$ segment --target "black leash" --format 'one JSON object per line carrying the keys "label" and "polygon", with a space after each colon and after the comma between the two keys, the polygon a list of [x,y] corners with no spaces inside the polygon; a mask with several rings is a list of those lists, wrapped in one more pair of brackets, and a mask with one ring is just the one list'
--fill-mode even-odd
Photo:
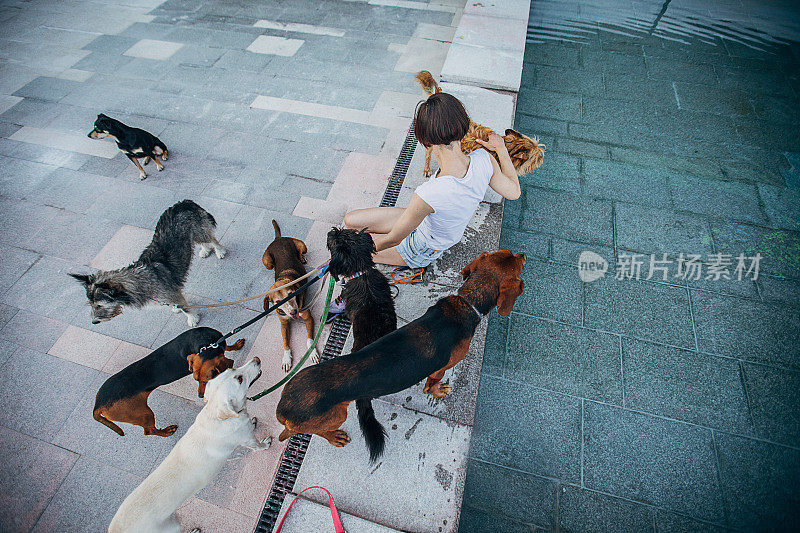
{"label": "black leash", "polygon": [[264,311],[248,321],[221,337],[212,344],[201,348],[197,355],[201,355],[205,350],[218,348],[220,343],[261,319],[273,311],[292,298],[301,293],[324,276],[328,269],[326,264],[316,276],[311,278],[305,283],[286,297],[268,308]]}

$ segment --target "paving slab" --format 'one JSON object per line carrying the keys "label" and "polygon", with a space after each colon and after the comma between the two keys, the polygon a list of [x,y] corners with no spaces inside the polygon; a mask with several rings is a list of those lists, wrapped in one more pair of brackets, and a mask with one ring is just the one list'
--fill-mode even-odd
{"label": "paving slab", "polygon": [[604,531],[637,532],[654,531],[653,522],[653,507],[577,487],[565,486],[559,496],[559,525],[563,531],[604,532]]}
{"label": "paving slab", "polygon": [[[715,523],[725,523],[721,488],[718,481],[711,430],[652,417],[588,401],[584,405],[583,426],[583,479],[587,488],[622,496],[628,499],[657,505],[672,510],[685,513]],[[634,455],[630,450],[638,450]]]}
{"label": "paving slab", "polygon": [[747,363],[743,365],[743,382],[747,390],[754,425],[758,428],[758,434],[768,440],[794,446],[800,433],[800,423],[795,415],[798,411],[797,397],[794,393],[800,379],[800,373],[772,367]]}
{"label": "paving slab", "polygon": [[[289,533],[300,533],[311,530],[324,531],[332,527],[331,512],[329,506],[320,504],[309,500],[301,496],[293,504],[281,531]],[[374,523],[340,511],[338,514],[342,524],[347,530],[368,533],[387,533],[398,530]],[[279,516],[283,517],[288,511],[289,505],[297,494],[287,493],[280,511]]]}
{"label": "paving slab", "polygon": [[17,531],[30,531],[79,457],[76,453],[9,429],[0,426],[0,457],[3,467],[0,477],[5,488],[0,499],[0,505],[3,509],[5,529]]}
{"label": "paving slab", "polygon": [[[457,527],[469,437],[469,428],[379,401],[373,401],[377,419],[386,427],[388,435],[385,453],[376,466],[368,464],[368,453],[358,429],[354,403],[350,405],[347,422],[341,427],[351,436],[352,442],[343,448],[335,448],[318,436],[313,436],[294,487],[298,491],[314,485],[324,486],[334,494],[338,508],[345,512],[388,527],[406,531],[425,532],[433,530],[455,531]],[[313,493],[306,493],[314,501],[327,503],[327,498]],[[396,479],[403,479],[402,490],[396,483]]]}

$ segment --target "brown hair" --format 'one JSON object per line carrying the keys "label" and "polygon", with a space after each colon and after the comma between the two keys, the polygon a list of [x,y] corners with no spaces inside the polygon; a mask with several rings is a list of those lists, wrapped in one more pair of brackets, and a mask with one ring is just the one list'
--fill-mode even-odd
{"label": "brown hair", "polygon": [[447,93],[440,92],[429,96],[426,100],[419,103],[415,112],[414,131],[416,137],[421,144],[427,148],[433,145],[442,145],[449,144],[454,141],[460,141],[466,134],[469,127],[470,119],[462,103],[455,97]]}

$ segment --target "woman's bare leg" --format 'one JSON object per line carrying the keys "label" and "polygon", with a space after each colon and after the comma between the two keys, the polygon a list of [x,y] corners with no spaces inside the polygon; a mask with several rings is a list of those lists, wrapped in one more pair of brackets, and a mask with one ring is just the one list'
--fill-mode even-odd
{"label": "woman's bare leg", "polygon": [[379,207],[375,208],[370,208],[354,210],[346,214],[344,220],[346,227],[360,230],[365,229],[370,233],[376,233],[385,234],[389,233],[405,209],[397,207]]}
{"label": "woman's bare leg", "polygon": [[396,247],[392,247],[373,254],[374,263],[397,266],[407,266],[406,263],[397,251]]}

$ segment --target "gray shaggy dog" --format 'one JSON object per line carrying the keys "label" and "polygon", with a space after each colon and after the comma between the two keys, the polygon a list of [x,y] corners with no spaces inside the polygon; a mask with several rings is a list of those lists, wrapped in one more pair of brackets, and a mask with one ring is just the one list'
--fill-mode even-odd
{"label": "gray shaggy dog", "polygon": [[86,294],[92,309],[91,314],[93,325],[111,319],[122,313],[123,305],[139,308],[151,303],[172,304],[174,312],[184,312],[190,327],[195,327],[199,321],[199,314],[175,307],[188,305],[182,293],[192,258],[194,244],[200,244],[199,256],[205,258],[213,250],[218,258],[222,259],[226,252],[214,236],[216,222],[212,215],[191,200],[184,200],[169,208],[162,214],[156,226],[153,238],[135,263],[121,269],[90,274],[68,274],[85,286]]}

